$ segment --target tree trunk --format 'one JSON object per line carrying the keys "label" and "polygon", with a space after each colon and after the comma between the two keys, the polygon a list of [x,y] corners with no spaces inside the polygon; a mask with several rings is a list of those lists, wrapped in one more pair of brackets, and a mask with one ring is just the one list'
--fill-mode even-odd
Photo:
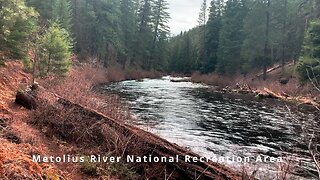
{"label": "tree trunk", "polygon": [[37,52],[35,50],[35,53],[32,65],[32,84],[34,84],[35,83],[36,71],[37,55]]}
{"label": "tree trunk", "polygon": [[283,34],[282,46],[282,73],[284,73],[285,61],[285,55],[286,41],[287,37],[286,35],[287,25],[286,20],[287,22],[287,0],[284,0],[284,12],[285,10],[284,14],[285,14],[283,22],[283,29],[282,36]]}
{"label": "tree trunk", "polygon": [[50,73],[51,65],[51,53],[49,52],[48,62],[47,73],[47,74]]}
{"label": "tree trunk", "polygon": [[37,106],[34,96],[32,96],[29,92],[19,91],[18,91],[16,95],[15,103],[16,103],[30,110],[35,109]]}
{"label": "tree trunk", "polygon": [[266,30],[265,35],[266,35],[264,51],[264,55],[266,59],[265,60],[263,70],[264,74],[263,72],[263,80],[266,80],[267,76],[267,62],[265,62],[269,60],[269,33],[270,17],[270,7],[271,3],[270,1],[272,0],[268,0],[267,2],[266,19]]}

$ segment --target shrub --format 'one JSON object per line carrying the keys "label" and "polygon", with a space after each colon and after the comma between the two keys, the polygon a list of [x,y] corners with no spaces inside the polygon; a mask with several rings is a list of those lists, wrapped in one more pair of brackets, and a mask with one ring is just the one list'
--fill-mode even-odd
{"label": "shrub", "polygon": [[85,156],[84,158],[84,162],[80,162],[80,168],[83,173],[90,175],[97,175],[97,169],[98,163],[90,162],[90,158],[89,156]]}
{"label": "shrub", "polygon": [[303,81],[307,81],[311,79],[315,80],[319,80],[320,78],[320,60],[313,58],[307,57],[303,57],[299,62],[297,66],[297,71],[299,75],[300,80]]}
{"label": "shrub", "polygon": [[119,97],[117,96],[105,94],[100,93],[93,90],[95,86],[99,84],[108,82],[110,80],[107,76],[106,69],[99,65],[84,64],[73,68],[70,72],[68,77],[62,80],[54,77],[55,76],[49,76],[41,81],[41,84],[50,91],[56,93],[65,98],[72,101],[86,106],[90,108],[98,111],[106,115],[119,120],[126,120],[130,119],[129,109],[125,103],[121,101]]}
{"label": "shrub", "polygon": [[302,50],[302,56],[299,63],[297,67],[298,75],[299,73],[300,80],[304,81],[309,80],[319,80],[320,78],[320,20],[315,20],[311,22],[310,21],[310,26],[305,36],[304,43]]}

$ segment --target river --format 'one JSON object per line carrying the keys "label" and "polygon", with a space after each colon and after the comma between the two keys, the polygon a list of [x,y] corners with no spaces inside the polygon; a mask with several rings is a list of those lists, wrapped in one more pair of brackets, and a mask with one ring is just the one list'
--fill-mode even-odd
{"label": "river", "polygon": [[[224,162],[224,164],[241,170],[244,166],[246,170],[251,172],[256,170],[259,177],[266,175],[271,179],[275,177],[279,169],[279,163],[283,167],[286,167],[284,163],[280,163],[270,162],[269,160],[261,162],[255,161],[257,157],[268,157],[283,158],[284,162],[290,161],[290,177],[297,179],[312,179],[312,176],[306,174],[315,170],[308,151],[308,135],[313,132],[320,132],[319,126],[316,120],[320,117],[316,112],[274,100],[262,100],[254,97],[242,95],[234,95],[218,93],[212,90],[213,88],[209,86],[187,82],[172,82],[170,77],[165,77],[161,79],[145,79],[142,81],[126,81],[109,85],[102,88],[108,93],[114,93],[118,95],[130,105],[135,121],[133,123],[146,130],[156,134],[171,142],[187,148],[205,157],[249,157],[254,160],[247,163],[241,163],[233,161]],[[302,130],[302,126],[309,131],[307,133]]]}

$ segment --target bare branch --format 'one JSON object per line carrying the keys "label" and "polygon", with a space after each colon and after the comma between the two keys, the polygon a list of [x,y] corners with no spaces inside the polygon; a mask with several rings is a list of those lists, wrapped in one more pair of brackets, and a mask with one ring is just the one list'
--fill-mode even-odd
{"label": "bare branch", "polygon": [[[309,70],[306,68],[306,70],[308,77],[312,84],[316,89],[316,90],[320,92],[320,88],[318,87],[314,81],[310,76]],[[312,67],[311,68],[312,70]]]}
{"label": "bare branch", "polygon": [[317,169],[319,180],[320,178],[320,165],[316,157],[316,155],[312,149],[313,142],[314,136],[314,131],[309,142],[309,145],[308,146],[309,152],[311,155]]}

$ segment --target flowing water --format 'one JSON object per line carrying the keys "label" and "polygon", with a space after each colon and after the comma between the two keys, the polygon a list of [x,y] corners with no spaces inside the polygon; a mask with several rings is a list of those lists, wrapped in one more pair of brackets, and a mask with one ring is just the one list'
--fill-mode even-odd
{"label": "flowing water", "polygon": [[[257,157],[268,157],[283,158],[285,161],[290,160],[290,168],[296,179],[311,179],[313,176],[303,176],[301,175],[314,170],[308,151],[308,134],[315,132],[320,132],[318,126],[319,115],[314,111],[309,110],[292,105],[286,105],[285,103],[273,100],[261,100],[257,98],[244,95],[239,96],[218,93],[212,90],[212,88],[204,85],[187,82],[174,82],[170,81],[171,77],[165,77],[157,80],[146,79],[142,81],[126,81],[106,86],[102,88],[109,93],[114,93],[120,95],[125,101],[129,103],[135,118],[135,124],[166,139],[171,142],[178,144],[206,157],[249,157],[256,160]],[[282,163],[271,162],[268,160],[262,162],[253,160],[247,163],[236,162],[231,160],[222,163],[235,168],[242,169],[244,165],[248,171],[258,170],[263,174],[269,172],[269,177],[275,176],[280,164],[283,168],[286,166]],[[301,127],[308,130],[306,133]],[[299,168],[292,168],[295,166]]]}

